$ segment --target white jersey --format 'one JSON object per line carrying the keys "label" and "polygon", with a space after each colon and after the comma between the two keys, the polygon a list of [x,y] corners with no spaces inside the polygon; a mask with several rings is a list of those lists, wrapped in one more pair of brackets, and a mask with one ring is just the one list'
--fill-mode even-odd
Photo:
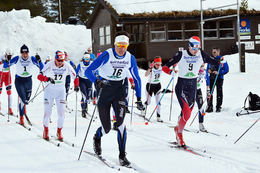
{"label": "white jersey", "polygon": [[9,72],[9,68],[11,67],[3,68],[4,63],[3,65],[3,63],[4,59],[5,61],[6,59],[4,55],[2,56],[0,56],[0,62],[2,62],[2,64],[0,64],[0,71],[3,72]]}
{"label": "white jersey", "polygon": [[178,74],[179,77],[184,78],[190,79],[197,78],[198,74],[200,68],[203,63],[203,59],[200,51],[194,56],[190,56],[187,51],[188,50],[183,50],[182,52],[182,56],[178,64],[179,69]]}
{"label": "white jersey", "polygon": [[148,83],[155,84],[161,83],[160,82],[160,78],[162,71],[162,67],[158,68],[160,69],[152,68],[152,72],[151,70],[150,75],[151,75],[153,76],[149,77],[149,79]]}
{"label": "white jersey", "polygon": [[88,68],[91,63],[87,64],[89,65],[84,65],[84,63],[82,62],[80,62],[80,68],[78,73],[79,77],[86,79],[88,79],[85,74],[86,69]]}
{"label": "white jersey", "polygon": [[31,56],[27,56],[29,57],[25,60],[20,56],[19,55],[18,60],[16,64],[16,74],[21,77],[28,77],[32,76],[32,75],[34,68],[34,64],[33,64]]}
{"label": "white jersey", "polygon": [[103,67],[98,69],[100,77],[107,79],[107,80],[118,81],[125,79],[127,76],[127,72],[131,66],[131,55],[127,50],[125,57],[121,59],[119,59],[114,56],[112,48],[107,50],[107,51],[109,54],[109,59],[107,63],[102,66]]}
{"label": "white jersey", "polygon": [[64,60],[64,64],[62,67],[58,67],[55,65],[55,61],[50,61],[52,62],[47,63],[44,67],[41,72],[42,72],[44,76],[50,77],[54,79],[55,80],[55,84],[49,83],[51,82],[46,82],[46,86],[49,85],[48,88],[51,89],[49,88],[60,90],[65,90],[65,84],[66,76],[69,75],[73,78],[73,81],[76,77],[76,74],[73,68],[70,64],[65,61]]}

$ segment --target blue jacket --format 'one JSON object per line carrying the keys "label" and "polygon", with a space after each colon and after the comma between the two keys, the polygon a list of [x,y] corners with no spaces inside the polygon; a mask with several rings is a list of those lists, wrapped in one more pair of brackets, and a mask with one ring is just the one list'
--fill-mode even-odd
{"label": "blue jacket", "polygon": [[[206,82],[208,87],[210,85],[210,81],[209,79],[211,74],[208,73],[209,68],[212,71],[218,71],[219,67],[219,65],[220,65],[222,64],[217,65],[213,65],[209,63],[208,63],[207,68],[206,79],[207,79]],[[223,64],[224,65],[220,67],[220,69],[219,73],[218,78],[224,79],[224,75],[228,73],[229,71],[229,67],[227,61]],[[222,56],[220,55],[216,57],[214,57],[218,60],[220,60]],[[215,73],[214,75],[211,77],[215,77]]]}

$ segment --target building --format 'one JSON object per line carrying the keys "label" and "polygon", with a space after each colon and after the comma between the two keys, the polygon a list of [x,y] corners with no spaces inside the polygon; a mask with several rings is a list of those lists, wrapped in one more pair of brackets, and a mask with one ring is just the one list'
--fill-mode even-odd
{"label": "building", "polygon": [[[141,65],[146,65],[153,57],[158,55],[162,56],[164,62],[172,56],[174,52],[187,47],[187,40],[192,36],[196,35],[200,36],[201,31],[200,24],[200,8],[193,7],[194,3],[188,8],[184,4],[191,1],[183,0],[178,2],[171,11],[166,11],[171,3],[165,0],[147,2],[149,1],[141,0],[126,1],[120,0],[116,1],[112,0],[99,0],[90,18],[87,23],[87,28],[91,29],[92,33],[92,47],[95,54],[100,50],[103,51],[113,46],[114,40],[114,36],[117,31],[124,30],[131,34],[129,51],[136,56],[137,62]],[[217,46],[222,50],[222,54],[229,54],[237,52],[237,17],[209,21],[204,23],[204,38],[205,51],[211,53],[211,48]],[[256,53],[260,53],[260,11],[253,10],[242,10],[240,15],[241,35],[241,42],[245,42],[246,46],[246,51]],[[206,19],[214,17],[237,14],[236,6],[234,9],[218,10],[205,10],[202,17]],[[176,9],[181,9],[184,5],[187,11],[176,11]],[[160,3],[160,5],[155,3]],[[158,9],[158,11],[153,10]]]}

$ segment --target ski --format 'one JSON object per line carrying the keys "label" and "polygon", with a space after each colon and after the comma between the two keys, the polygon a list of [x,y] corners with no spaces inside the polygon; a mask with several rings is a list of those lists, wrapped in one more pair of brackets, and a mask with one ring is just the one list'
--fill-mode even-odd
{"label": "ski", "polygon": [[30,126],[32,126],[32,124],[27,115],[28,114],[24,114],[25,118]]}
{"label": "ski", "polygon": [[1,111],[0,114],[0,115],[5,116]]}
{"label": "ski", "polygon": [[145,117],[144,116],[144,115],[134,112],[134,114],[135,114],[140,117],[146,119],[144,120],[149,121],[149,119]]}
{"label": "ski", "polygon": [[254,111],[250,112],[248,111],[244,113],[238,112],[235,114],[238,116],[247,115],[256,113],[260,113],[260,109],[259,111]]}
{"label": "ski", "polygon": [[201,154],[203,153],[201,152],[206,153],[206,150],[202,151],[198,149],[196,149],[192,147],[185,145],[187,146],[178,146],[177,142],[168,142],[171,144],[170,147],[173,148],[179,149],[190,153],[194,155],[200,156],[203,157],[211,158],[211,156],[208,156],[204,154]]}
{"label": "ski", "polygon": [[64,140],[62,141],[58,140],[56,136],[51,135],[51,138],[55,140],[61,142],[59,143],[63,143],[69,146],[74,147],[75,145],[75,144],[70,142],[70,141],[62,139]]}
{"label": "ski", "polygon": [[60,144],[60,142],[53,140],[49,139],[49,140],[44,139],[41,135],[37,135],[37,136],[45,141],[54,145],[57,147],[58,147],[62,146]]}
{"label": "ski", "polygon": [[25,125],[26,124],[21,124],[18,122],[16,122],[17,124],[23,127],[29,131],[31,131],[31,128]]}
{"label": "ski", "polygon": [[98,155],[94,153],[90,152],[84,150],[83,152],[98,159],[105,165],[110,168],[115,169],[119,171],[120,171],[120,168],[117,167],[113,165],[108,162],[107,161],[106,159],[101,156]]}
{"label": "ski", "polygon": [[[217,136],[222,136],[220,134],[212,132],[205,130],[207,131],[201,131],[193,129],[184,129],[184,131],[191,132],[198,133],[202,132],[200,133],[206,133],[211,134]],[[227,134],[224,136],[227,137]]]}

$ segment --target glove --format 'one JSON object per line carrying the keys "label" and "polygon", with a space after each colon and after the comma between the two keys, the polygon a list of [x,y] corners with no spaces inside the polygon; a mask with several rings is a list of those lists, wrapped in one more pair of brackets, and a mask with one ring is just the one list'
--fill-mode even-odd
{"label": "glove", "polygon": [[104,88],[107,84],[108,86],[108,81],[105,79],[101,79],[101,80],[98,78],[95,83],[97,84],[95,85],[99,88]]}
{"label": "glove", "polygon": [[7,61],[10,61],[12,57],[12,55],[7,55],[6,59],[7,57]]}
{"label": "glove", "polygon": [[151,70],[154,66],[154,62],[152,62],[149,67]]}
{"label": "glove", "polygon": [[41,59],[39,55],[37,55],[39,54],[35,55],[36,60],[39,62],[41,62]]}
{"label": "glove", "polygon": [[129,78],[130,83],[131,85],[131,89],[133,89],[134,91],[135,87],[135,86],[133,78]]}
{"label": "glove", "polygon": [[75,86],[74,91],[78,92],[79,90],[79,86]]}
{"label": "glove", "polygon": [[137,106],[137,109],[143,111],[145,110],[145,108],[142,103],[141,98],[137,98],[137,103],[136,101]]}
{"label": "glove", "polygon": [[55,80],[53,78],[49,77],[48,78],[47,82],[49,82],[53,84],[55,84]]}

